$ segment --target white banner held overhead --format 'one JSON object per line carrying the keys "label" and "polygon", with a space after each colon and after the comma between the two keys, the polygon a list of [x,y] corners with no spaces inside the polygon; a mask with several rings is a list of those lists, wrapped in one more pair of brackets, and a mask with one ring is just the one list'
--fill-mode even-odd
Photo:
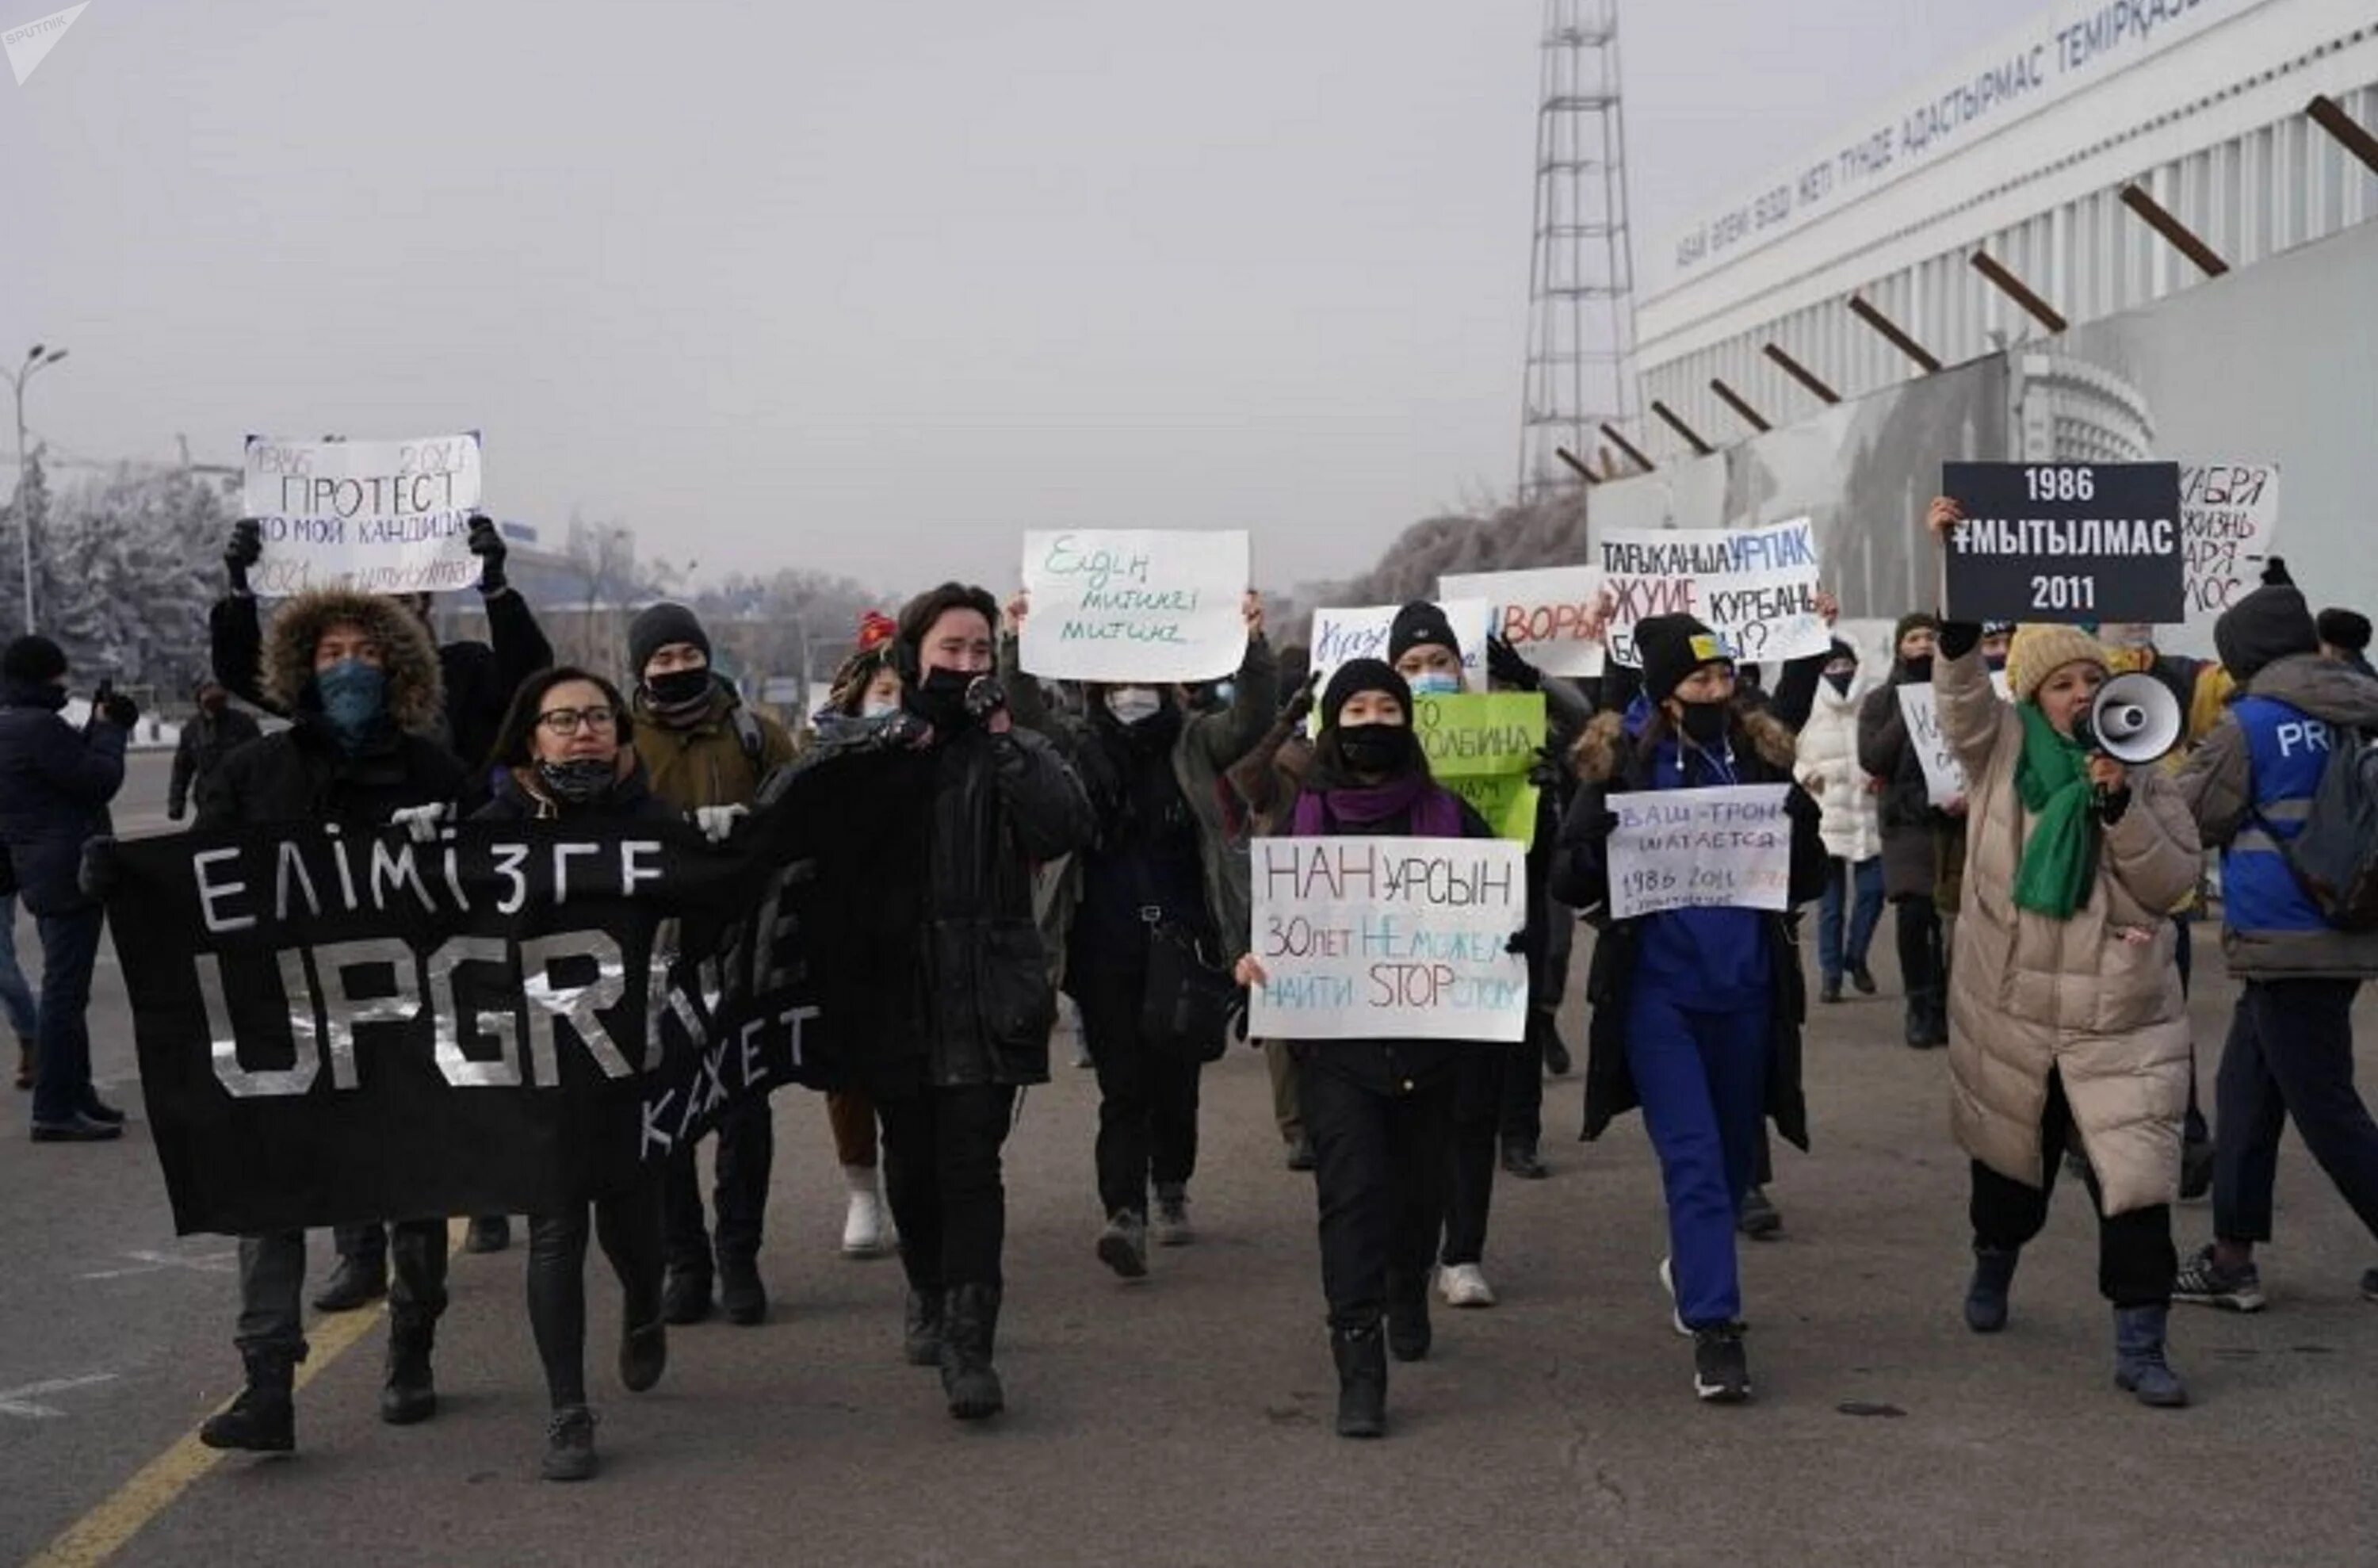
{"label": "white banner held overhead", "polygon": [[[1314,613],[1311,635],[1311,669],[1323,690],[1338,668],[1359,657],[1387,659],[1392,625],[1400,606],[1320,609]],[[1488,685],[1485,659],[1486,644],[1491,631],[1493,606],[1485,599],[1446,601],[1439,605],[1460,643],[1465,691],[1484,694]],[[1322,716],[1316,709],[1313,724],[1317,730]]]}
{"label": "white banner held overhead", "polygon": [[1253,951],[1268,976],[1251,995],[1250,1034],[1273,1040],[1444,1039],[1515,1043],[1524,1038],[1530,1002],[1525,956],[1507,950],[1528,918],[1523,846],[1502,839],[1292,837],[1253,840]]}
{"label": "white banner held overhead", "polygon": [[1603,588],[1601,573],[1592,566],[1580,566],[1442,576],[1439,594],[1447,600],[1486,599],[1493,607],[1493,631],[1545,675],[1595,679],[1603,672],[1606,647],[1602,640],[1582,635]]}
{"label": "white banner held overhead", "polygon": [[1624,665],[1640,665],[1634,645],[1634,627],[1642,620],[1664,614],[1690,614],[1706,623],[1736,659],[1753,662],[1784,661],[1826,652],[1832,637],[1815,602],[1822,573],[1810,519],[1804,517],[1771,525],[1747,529],[1609,529],[1597,536],[1596,549],[1614,612],[1608,634],[1610,657]]}
{"label": "white banner held overhead", "polygon": [[2209,639],[2216,621],[2240,597],[2258,585],[2264,566],[2275,548],[2279,507],[2279,470],[2276,464],[2233,463],[2182,464],[2180,467],[2181,521],[2187,589],[2187,625]]}
{"label": "white banner held overhead", "polygon": [[1251,581],[1251,540],[1245,531],[1075,530],[1025,535],[1022,581],[1030,597],[1030,613],[1022,631],[1021,657],[1027,672],[1048,679],[1119,682],[1169,682],[1216,680],[1236,673],[1244,658],[1247,638],[1242,606]]}
{"label": "white banner held overhead", "polygon": [[294,441],[250,435],[246,449],[243,513],[259,522],[263,554],[249,581],[258,594],[279,596],[333,586],[368,593],[438,591],[470,586],[480,576],[480,563],[467,549],[468,521],[482,506],[481,440],[476,432],[427,440]]}
{"label": "white banner held overhead", "polygon": [[1779,911],[1788,908],[1793,831],[1784,806],[1790,786],[1772,784],[1614,793],[1607,797],[1608,808],[1619,820],[1608,846],[1608,878],[1612,918],[1619,920],[1687,908],[1728,907]]}
{"label": "white banner held overhead", "polygon": [[1923,768],[1929,803],[1938,808],[1966,795],[1968,786],[1962,763],[1942,735],[1934,685],[1928,683],[1902,683],[1896,690],[1908,740]]}

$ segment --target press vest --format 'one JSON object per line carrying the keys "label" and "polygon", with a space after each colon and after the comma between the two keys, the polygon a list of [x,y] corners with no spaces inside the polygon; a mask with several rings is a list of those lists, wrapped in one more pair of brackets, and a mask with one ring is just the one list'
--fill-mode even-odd
{"label": "press vest", "polygon": [[2236,702],[2231,710],[2247,739],[2252,808],[2223,856],[2223,889],[2228,926],[2241,933],[2317,932],[2328,929],[2327,922],[2298,886],[2279,847],[2301,832],[2336,739],[2332,726],[2282,701],[2250,695]]}

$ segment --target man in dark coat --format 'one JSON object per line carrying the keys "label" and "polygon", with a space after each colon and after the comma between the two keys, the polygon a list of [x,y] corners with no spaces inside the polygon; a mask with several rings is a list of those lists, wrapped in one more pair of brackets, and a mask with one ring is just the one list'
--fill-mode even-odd
{"label": "man in dark coat", "polygon": [[1940,838],[1964,808],[1961,801],[1944,810],[1932,806],[1920,756],[1908,733],[1898,690],[1904,685],[1929,685],[1939,631],[1937,618],[1918,611],[1901,618],[1894,632],[1894,661],[1890,680],[1868,694],[1858,717],[1859,766],[1881,783],[1880,816],[1886,895],[1896,910],[1899,955],[1906,995],[1905,1042],[1916,1049],[1948,1044],[1946,949],[1936,897],[1940,875]]}
{"label": "man in dark coat", "polygon": [[211,677],[199,679],[194,690],[197,712],[183,727],[169,782],[167,814],[170,820],[180,821],[186,814],[193,788],[214,772],[230,752],[261,736],[260,727],[251,716],[229,706],[229,692]]}
{"label": "man in dark coat", "polygon": [[124,783],[124,752],[138,709],[122,695],[107,696],[80,731],[63,720],[68,660],[56,642],[32,634],[15,640],[0,658],[0,831],[27,908],[34,915],[43,957],[35,1044],[36,1071],[31,1133],[34,1141],[98,1141],[120,1137],[123,1114],[99,1099],[91,1084],[86,1012],[104,922],[104,909],[77,886],[82,844],[111,830],[107,807]]}

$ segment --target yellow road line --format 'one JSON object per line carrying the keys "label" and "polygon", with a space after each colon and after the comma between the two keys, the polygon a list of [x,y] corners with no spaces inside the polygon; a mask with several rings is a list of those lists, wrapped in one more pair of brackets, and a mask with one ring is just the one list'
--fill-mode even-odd
{"label": "yellow road line", "polygon": [[[201,1445],[195,1427],[29,1560],[26,1568],[90,1568],[106,1562],[225,1456],[223,1453]],[[340,1314],[324,1319],[309,1333],[309,1357],[298,1369],[293,1384],[300,1391],[373,1330],[385,1316],[385,1309]],[[468,1222],[457,1218],[450,1226],[450,1251],[460,1252]]]}

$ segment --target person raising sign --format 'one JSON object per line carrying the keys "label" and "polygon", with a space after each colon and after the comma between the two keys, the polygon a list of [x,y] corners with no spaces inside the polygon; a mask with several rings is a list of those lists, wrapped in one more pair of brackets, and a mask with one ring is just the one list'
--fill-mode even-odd
{"label": "person raising sign", "polygon": [[[1433,1340],[1425,1295],[1449,1169],[1456,1074],[1464,1054],[1500,1048],[1475,1042],[1384,1040],[1289,1042],[1301,1073],[1300,1104],[1315,1153],[1324,1289],[1340,1392],[1336,1430],[1343,1438],[1384,1436],[1388,1350],[1406,1362],[1424,1358]],[[1339,668],[1325,691],[1312,765],[1284,832],[1296,837],[1492,838],[1492,831],[1471,808],[1435,782],[1412,726],[1413,693],[1403,678],[1380,659],[1359,658]],[[1260,960],[1249,954],[1236,965],[1239,983],[1258,987],[1269,979]]]}
{"label": "person raising sign", "polygon": [[[1675,1297],[1675,1325],[1695,1340],[1696,1392],[1704,1402],[1740,1403],[1752,1393],[1743,1345],[1735,1243],[1737,1214],[1756,1176],[1763,1113],[1797,1147],[1808,1147],[1800,1077],[1800,1033],[1807,1002],[1793,909],[1820,896],[1829,869],[1817,803],[1795,781],[1796,737],[1770,710],[1737,693],[1733,662],[1709,627],[1687,615],[1651,617],[1636,626],[1646,706],[1631,716],[1600,714],[1573,750],[1570,765],[1582,785],[1563,824],[1551,889],[1600,931],[1588,983],[1591,1011],[1584,1136],[1596,1139],[1615,1116],[1639,1105],[1663,1169],[1672,1253],[1660,1271]],[[1792,830],[1789,905],[1784,912],[1700,907],[1611,920],[1609,839],[1617,824],[1609,798],[1618,792],[1784,783]]]}

